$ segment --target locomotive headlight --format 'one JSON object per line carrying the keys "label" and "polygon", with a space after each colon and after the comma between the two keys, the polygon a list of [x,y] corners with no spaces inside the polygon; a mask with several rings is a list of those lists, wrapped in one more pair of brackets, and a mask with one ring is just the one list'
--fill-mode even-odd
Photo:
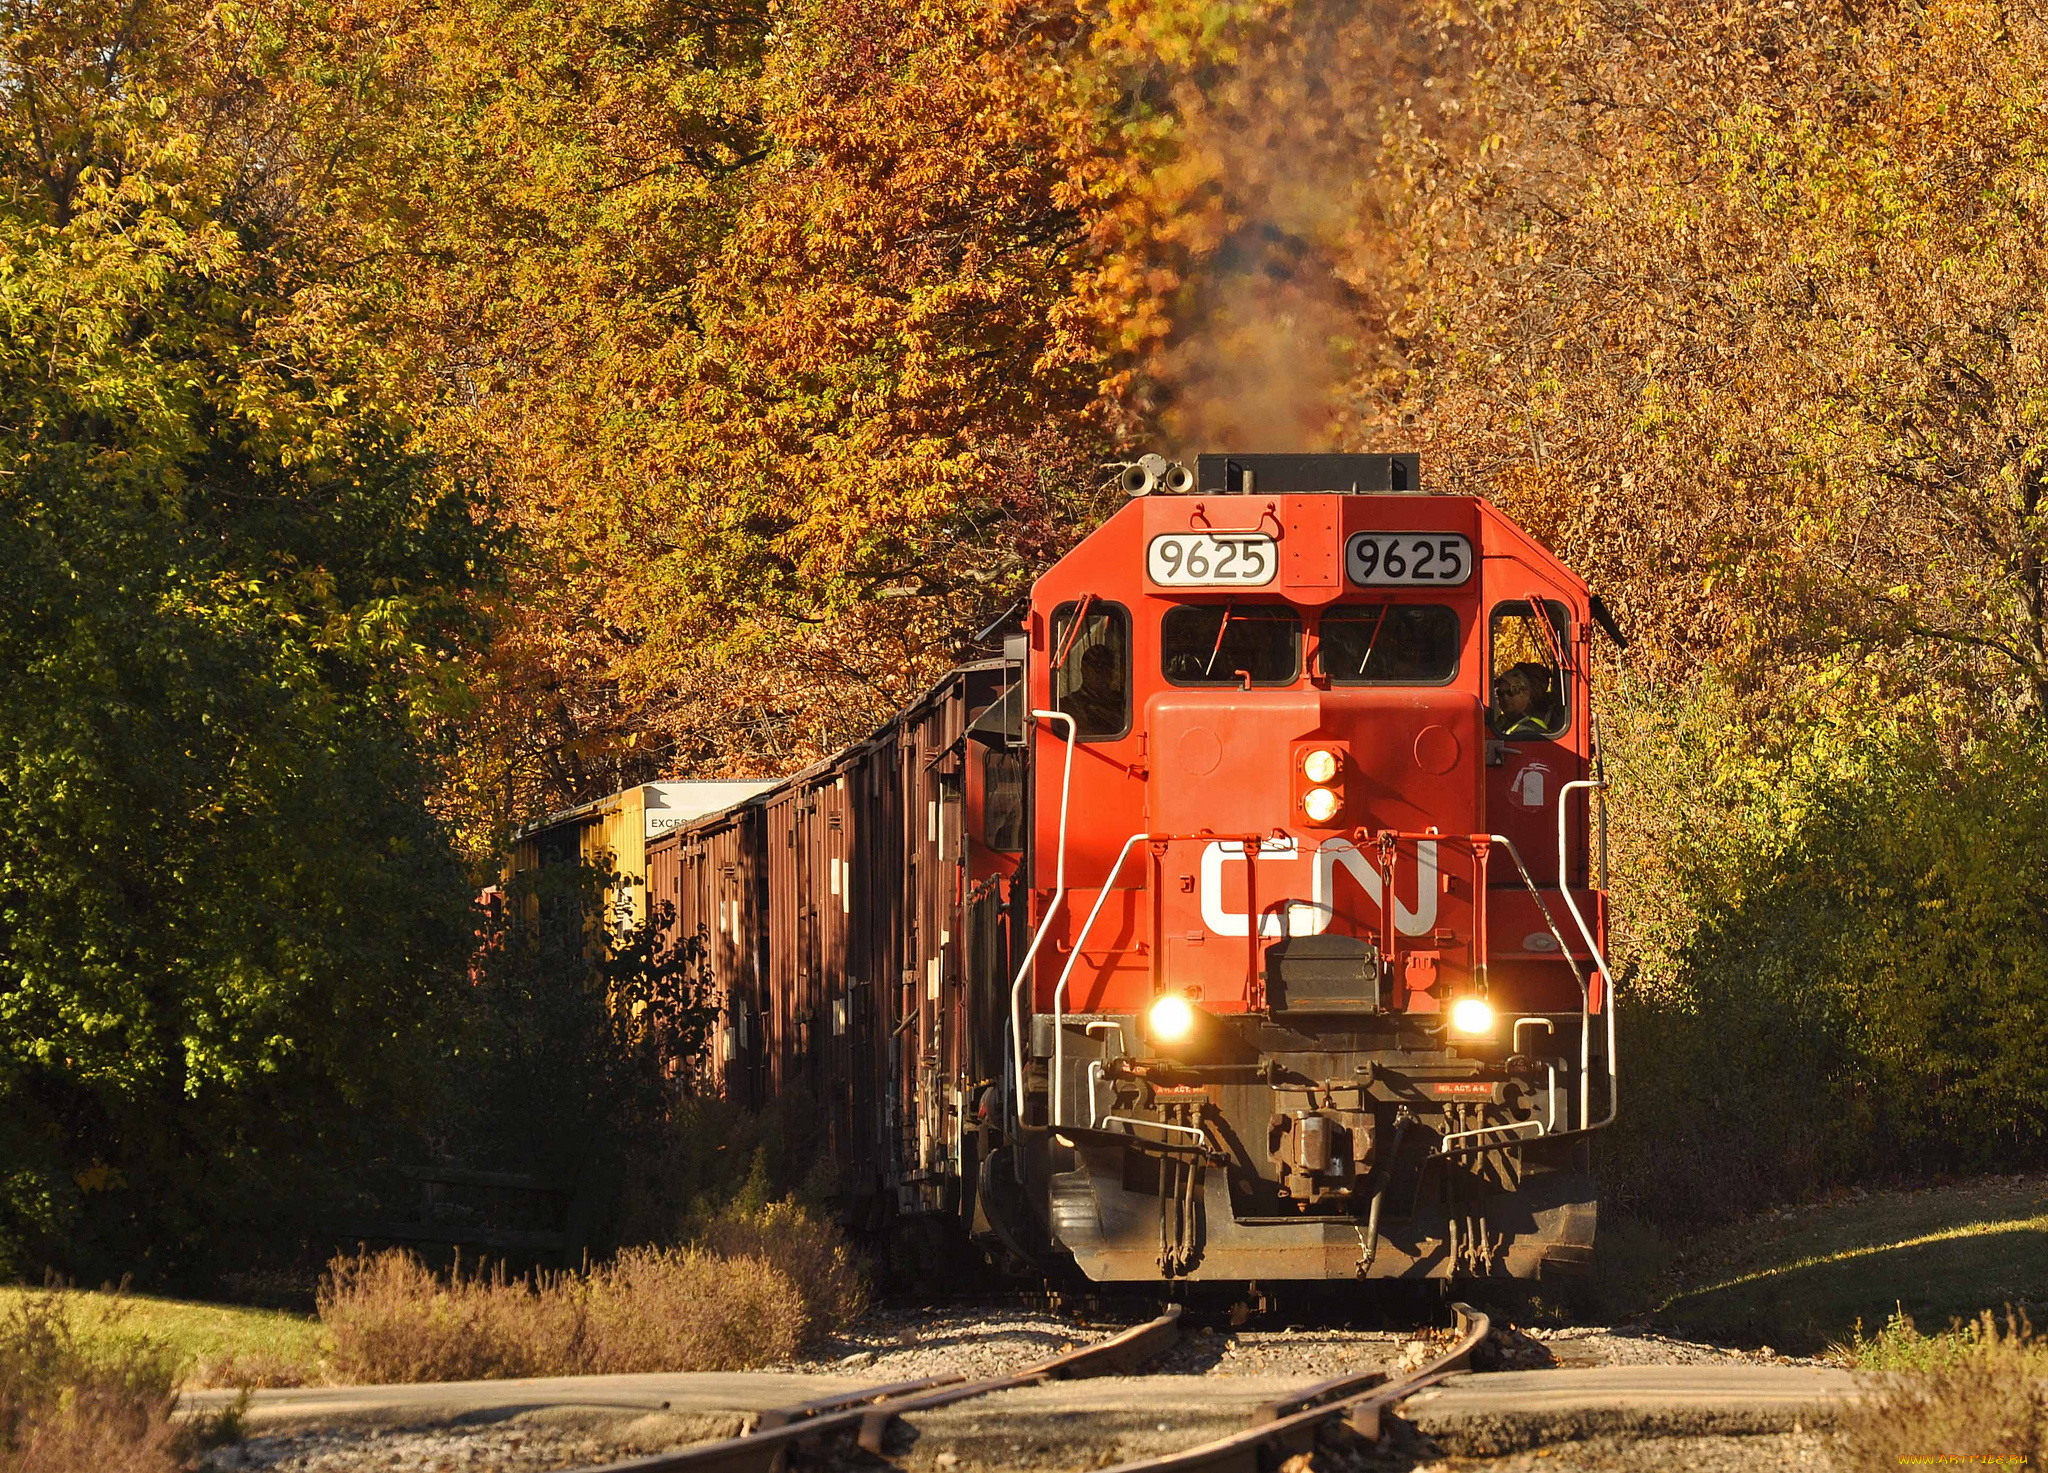
{"label": "locomotive headlight", "polygon": [[1321,784],[1330,782],[1336,775],[1339,763],[1335,753],[1326,749],[1314,749],[1307,753],[1302,762],[1303,773],[1310,782]]}
{"label": "locomotive headlight", "polygon": [[1478,997],[1468,996],[1458,1000],[1452,1008],[1451,1021],[1454,1031],[1466,1034],[1478,1035],[1490,1033],[1494,1025],[1494,1014],[1489,1004]]}
{"label": "locomotive headlight", "polygon": [[1338,811],[1340,800],[1334,791],[1324,786],[1310,789],[1302,798],[1303,813],[1313,822],[1320,823],[1328,822]]}
{"label": "locomotive headlight", "polygon": [[1159,997],[1151,1004],[1147,1014],[1148,1031],[1155,1040],[1171,1043],[1183,1040],[1193,1031],[1196,1017],[1195,1009],[1185,996],[1178,993],[1168,993]]}

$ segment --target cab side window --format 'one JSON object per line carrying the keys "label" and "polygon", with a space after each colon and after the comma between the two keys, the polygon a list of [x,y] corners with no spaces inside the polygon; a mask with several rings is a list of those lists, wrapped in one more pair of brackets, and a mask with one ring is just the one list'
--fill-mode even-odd
{"label": "cab side window", "polygon": [[1025,749],[990,749],[983,753],[983,841],[987,847],[1000,852],[1019,853],[1024,849]]}
{"label": "cab side window", "polygon": [[[1054,708],[1074,718],[1076,736],[1082,741],[1116,739],[1126,734],[1130,726],[1131,660],[1130,615],[1122,605],[1091,598],[1062,604],[1054,610],[1051,627]],[[1064,735],[1063,724],[1053,723],[1055,730]]]}
{"label": "cab side window", "polygon": [[1540,616],[1529,600],[1495,605],[1490,621],[1491,699],[1488,718],[1496,734],[1507,739],[1546,740],[1562,736],[1568,725],[1571,693],[1563,660],[1569,647],[1570,619],[1564,605],[1545,599]]}

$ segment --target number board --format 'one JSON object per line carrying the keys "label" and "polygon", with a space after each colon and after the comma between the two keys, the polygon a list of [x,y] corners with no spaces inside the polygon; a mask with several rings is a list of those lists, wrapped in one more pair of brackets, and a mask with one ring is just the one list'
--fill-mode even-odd
{"label": "number board", "polygon": [[1390,533],[1368,532],[1352,535],[1346,546],[1346,570],[1350,582],[1359,586],[1445,586],[1465,583],[1473,569],[1469,540],[1462,535],[1429,533]]}
{"label": "number board", "polygon": [[1276,545],[1271,537],[1261,534],[1172,533],[1155,537],[1148,546],[1147,575],[1155,585],[1174,587],[1220,586],[1225,587],[1256,587],[1272,582],[1277,570]]}

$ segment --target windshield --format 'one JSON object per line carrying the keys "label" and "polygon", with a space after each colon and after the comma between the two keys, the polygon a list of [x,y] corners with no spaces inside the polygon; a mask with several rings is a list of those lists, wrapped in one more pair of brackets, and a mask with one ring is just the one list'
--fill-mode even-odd
{"label": "windshield", "polygon": [[1162,673],[1171,684],[1182,686],[1238,685],[1248,676],[1252,685],[1287,685],[1299,676],[1303,624],[1296,610],[1284,605],[1244,603],[1232,601],[1220,604],[1178,604],[1165,613],[1161,627]]}
{"label": "windshield", "polygon": [[1319,626],[1322,669],[1334,685],[1439,685],[1454,680],[1458,670],[1460,631],[1457,614],[1447,606],[1413,604],[1340,606],[1326,611]]}

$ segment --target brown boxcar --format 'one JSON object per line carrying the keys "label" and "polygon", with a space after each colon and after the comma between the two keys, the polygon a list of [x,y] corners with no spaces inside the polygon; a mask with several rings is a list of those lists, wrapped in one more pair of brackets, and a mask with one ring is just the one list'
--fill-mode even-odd
{"label": "brown boxcar", "polygon": [[1001,691],[1006,666],[993,660],[958,669],[867,741],[797,773],[757,797],[685,824],[648,846],[649,900],[671,904],[679,932],[702,942],[709,995],[720,1008],[705,1086],[743,1104],[779,1097],[809,1102],[841,1176],[842,1197],[855,1221],[877,1226],[892,1216],[961,1212],[979,1165],[977,1111],[1001,1075],[1010,926],[998,873],[1015,871],[1015,854],[997,854],[971,840],[966,802],[983,791],[978,764],[970,761],[965,730]]}

